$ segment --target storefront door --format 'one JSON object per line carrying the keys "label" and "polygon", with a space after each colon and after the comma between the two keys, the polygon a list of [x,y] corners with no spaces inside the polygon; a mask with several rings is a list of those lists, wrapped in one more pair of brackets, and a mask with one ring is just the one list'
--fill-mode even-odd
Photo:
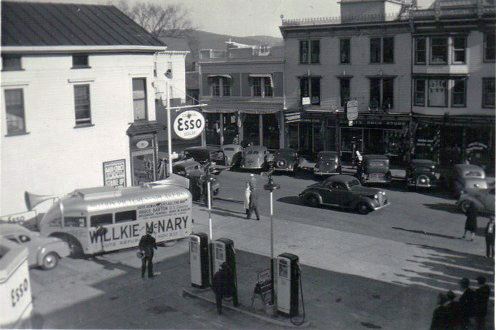
{"label": "storefront door", "polygon": [[142,136],[138,135],[131,138],[131,159],[132,181],[133,185],[138,185],[142,183],[151,182],[157,180],[157,166],[155,146],[156,144],[155,137],[150,135],[144,135]]}

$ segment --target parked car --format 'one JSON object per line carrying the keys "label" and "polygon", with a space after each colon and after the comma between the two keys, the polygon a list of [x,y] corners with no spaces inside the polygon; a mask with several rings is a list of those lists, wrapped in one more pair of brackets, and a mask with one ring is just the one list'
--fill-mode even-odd
{"label": "parked car", "polygon": [[305,203],[311,206],[319,206],[323,205],[336,206],[355,210],[361,214],[366,214],[374,210],[378,210],[390,204],[385,192],[381,190],[362,186],[357,178],[347,175],[336,175],[330,177],[323,181],[309,186],[301,193],[299,194],[299,198]]}
{"label": "parked car", "polygon": [[225,165],[230,167],[237,166],[235,167],[240,166],[242,157],[243,149],[240,145],[234,144],[228,144],[221,147],[223,152],[225,156]]}
{"label": "parked car", "polygon": [[294,149],[288,148],[284,148],[276,151],[273,158],[274,164],[274,171],[279,171],[290,172],[294,173],[297,169],[299,164],[299,157],[297,153]]}
{"label": "parked car", "polygon": [[471,204],[475,205],[479,212],[486,214],[495,214],[495,188],[493,183],[489,188],[485,189],[480,189],[468,191],[462,191],[460,197],[457,202],[457,207],[465,214]]}
{"label": "parked car", "polygon": [[357,169],[356,176],[362,184],[369,183],[391,183],[392,177],[391,173],[389,169],[389,158],[384,155],[368,154],[370,155],[363,155],[363,158],[359,165]]}
{"label": "parked car", "polygon": [[410,161],[410,162],[406,170],[406,182],[408,188],[429,188],[436,187],[438,182],[438,175],[436,172],[436,165],[434,161],[425,159],[414,159]]}
{"label": "parked car", "polygon": [[250,146],[244,149],[243,157],[241,163],[241,169],[265,169],[268,165],[268,158],[270,161],[270,154],[266,146]]}
{"label": "parked car", "polygon": [[[190,180],[190,184],[189,189],[193,196],[193,200],[200,200],[200,191],[198,185],[198,181],[204,181],[208,171],[210,174],[211,170],[210,171],[209,167],[206,168],[196,161],[192,160],[186,160],[178,162],[173,165],[173,173],[174,173],[187,178]],[[220,188],[220,183],[214,176],[210,176],[211,178],[211,188],[213,195],[218,195]]]}
{"label": "parked car", "polygon": [[43,236],[39,233],[31,231],[24,227],[16,224],[0,224],[0,236],[28,248],[28,264],[31,266],[39,266],[46,270],[54,269],[58,265],[59,259],[70,255],[70,250],[67,243],[58,238],[52,237],[47,237]]}
{"label": "parked car", "polygon": [[201,147],[200,145],[195,147],[191,147],[187,148],[183,151],[185,158],[192,158],[196,161],[203,165],[209,163],[212,165],[225,165],[225,157],[224,153],[220,147],[212,146]]}
{"label": "parked car", "polygon": [[445,183],[447,187],[453,194],[454,198],[459,198],[462,191],[469,191],[488,188],[485,172],[482,168],[476,165],[470,164],[456,164],[453,168],[445,172],[444,179]]}
{"label": "parked car", "polygon": [[341,174],[342,171],[340,158],[337,152],[333,151],[320,151],[317,156],[317,162],[313,170],[314,174],[322,176],[325,175],[330,175]]}

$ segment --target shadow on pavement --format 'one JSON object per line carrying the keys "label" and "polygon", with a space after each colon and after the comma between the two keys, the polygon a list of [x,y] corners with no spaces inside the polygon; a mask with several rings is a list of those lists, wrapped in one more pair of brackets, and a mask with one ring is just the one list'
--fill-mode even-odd
{"label": "shadow on pavement", "polygon": [[459,214],[461,213],[458,209],[454,203],[438,203],[434,204],[422,204],[430,209],[444,211],[455,214]]}
{"label": "shadow on pavement", "polygon": [[421,234],[423,235],[439,237],[443,238],[454,239],[459,239],[459,237],[455,237],[453,236],[440,234],[428,232],[421,230],[407,229],[399,227],[392,227],[392,229],[404,231]]}
{"label": "shadow on pavement", "polygon": [[286,197],[282,197],[276,200],[279,202],[281,202],[296,205],[304,205],[303,201],[302,201],[296,196],[284,196]]}

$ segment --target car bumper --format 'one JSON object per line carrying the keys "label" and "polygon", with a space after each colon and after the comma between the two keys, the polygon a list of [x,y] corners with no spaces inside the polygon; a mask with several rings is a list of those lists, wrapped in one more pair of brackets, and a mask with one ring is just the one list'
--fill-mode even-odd
{"label": "car bumper", "polygon": [[374,211],[378,210],[390,205],[389,201],[386,200],[384,204],[380,206],[374,207],[373,208]]}
{"label": "car bumper", "polygon": [[289,172],[293,172],[294,170],[294,168],[274,168],[274,171]]}
{"label": "car bumper", "polygon": [[241,167],[241,168],[246,169],[260,169],[262,168],[261,164],[260,166],[256,165],[246,165],[242,164]]}
{"label": "car bumper", "polygon": [[433,183],[427,183],[425,184],[413,182],[409,182],[406,184],[410,187],[414,187],[429,188],[433,188],[437,186],[437,184]]}
{"label": "car bumper", "polygon": [[328,175],[336,175],[340,174],[340,173],[336,171],[331,172],[319,171],[315,171],[314,169],[314,174],[317,175],[323,176]]}
{"label": "car bumper", "polygon": [[391,179],[381,178],[366,178],[362,181],[365,183],[391,183]]}

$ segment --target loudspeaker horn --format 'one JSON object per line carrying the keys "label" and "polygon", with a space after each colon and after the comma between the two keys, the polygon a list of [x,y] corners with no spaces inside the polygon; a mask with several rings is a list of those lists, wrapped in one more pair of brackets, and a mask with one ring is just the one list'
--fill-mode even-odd
{"label": "loudspeaker horn", "polygon": [[47,200],[59,198],[59,196],[53,195],[37,195],[26,191],[24,194],[25,202],[28,210],[30,211],[37,205]]}

